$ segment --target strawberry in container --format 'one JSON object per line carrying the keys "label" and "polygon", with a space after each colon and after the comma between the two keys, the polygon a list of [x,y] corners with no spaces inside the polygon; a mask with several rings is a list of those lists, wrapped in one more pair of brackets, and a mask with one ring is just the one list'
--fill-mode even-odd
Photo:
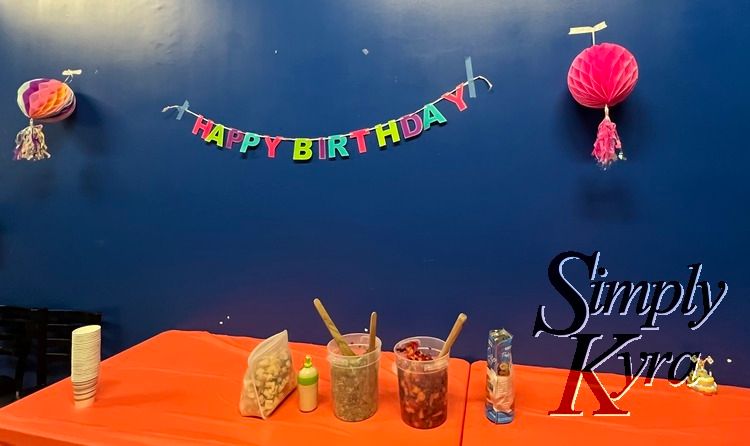
{"label": "strawberry in container", "polygon": [[408,338],[398,342],[394,348],[398,375],[400,408],[402,420],[408,425],[420,429],[428,429],[438,427],[446,421],[448,414],[448,369],[450,357],[449,352],[466,319],[466,315],[461,312],[446,342],[442,340],[432,337],[421,336]]}

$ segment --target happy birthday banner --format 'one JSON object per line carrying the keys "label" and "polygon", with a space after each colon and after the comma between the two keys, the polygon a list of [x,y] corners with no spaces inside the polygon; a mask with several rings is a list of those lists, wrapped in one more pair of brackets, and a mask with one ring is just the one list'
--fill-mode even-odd
{"label": "happy birthday banner", "polygon": [[[262,142],[266,145],[268,158],[274,158],[282,141],[293,141],[292,159],[297,162],[308,162],[315,156],[313,146],[317,145],[317,155],[319,159],[347,158],[355,142],[357,152],[363,154],[368,150],[366,137],[374,131],[379,149],[385,149],[388,138],[394,144],[417,137],[424,131],[429,130],[432,126],[445,124],[447,120],[437,107],[438,103],[444,100],[453,104],[461,112],[469,108],[463,96],[465,85],[473,86],[473,81],[480,80],[486,83],[488,90],[492,90],[492,83],[483,76],[475,76],[412,113],[404,115],[397,119],[388,120],[385,124],[380,124],[342,134],[317,137],[297,137],[275,136],[240,130],[216,122],[190,110],[188,100],[180,106],[174,105],[164,107],[162,113],[172,109],[178,109],[177,120],[181,119],[184,112],[196,117],[191,133],[197,135],[207,143],[212,143],[221,148],[231,150],[237,145],[241,154],[258,148]],[[347,147],[350,140],[354,142]]]}

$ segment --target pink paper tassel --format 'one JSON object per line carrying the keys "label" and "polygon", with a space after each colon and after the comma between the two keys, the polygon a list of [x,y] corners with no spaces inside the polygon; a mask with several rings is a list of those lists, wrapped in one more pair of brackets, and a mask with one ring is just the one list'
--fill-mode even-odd
{"label": "pink paper tassel", "polygon": [[592,154],[597,160],[600,166],[606,169],[613,162],[619,159],[625,159],[622,152],[622,144],[616,129],[616,124],[610,120],[608,107],[605,105],[605,117],[598,127],[597,138],[594,144],[594,148]]}
{"label": "pink paper tassel", "polygon": [[14,153],[14,160],[24,160],[35,161],[49,158],[51,156],[47,150],[47,146],[45,140],[45,136],[42,131],[42,125],[35,125],[31,119],[29,126],[20,131],[16,137],[16,145]]}

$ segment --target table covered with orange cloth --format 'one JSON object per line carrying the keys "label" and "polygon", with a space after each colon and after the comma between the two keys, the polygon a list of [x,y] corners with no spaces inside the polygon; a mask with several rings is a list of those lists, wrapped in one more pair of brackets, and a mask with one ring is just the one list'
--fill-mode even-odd
{"label": "table covered with orange cloth", "polygon": [[[592,412],[600,406],[583,380],[579,389],[575,410],[584,410],[582,416],[549,416],[548,412],[558,409],[569,371],[561,369],[514,365],[514,382],[516,389],[515,418],[510,424],[496,425],[487,420],[484,413],[486,381],[486,361],[472,363],[463,437],[463,446],[510,445],[518,444],[523,446],[548,445],[673,445],[701,444],[710,445],[750,445],[750,389],[719,384],[719,393],[713,396],[705,396],[685,387],[672,387],[666,379],[655,379],[651,387],[645,386],[642,377],[616,404],[619,408],[630,412],[630,416],[592,416]],[[620,391],[624,385],[624,376],[606,373],[596,373],[607,392]]]}
{"label": "table covered with orange cloth", "polygon": [[66,379],[10,405],[0,410],[0,445],[34,446],[39,445],[218,445],[371,445],[424,444],[432,446],[460,444],[469,375],[469,362],[452,358],[449,368],[448,419],[442,426],[429,430],[420,430],[407,426],[400,418],[397,378],[393,370],[394,353],[382,353],[379,377],[379,408],[374,416],[364,421],[353,423],[338,420],[333,415],[330,396],[330,376],[325,347],[308,344],[290,343],[295,368],[301,367],[305,354],[310,354],[319,371],[319,408],[310,414],[298,411],[296,390],[267,420],[241,417],[238,408],[242,382],[249,353],[261,340],[252,338],[217,335],[204,332],[167,331],[102,362],[99,387],[94,405],[85,409],[74,409],[70,379]]}

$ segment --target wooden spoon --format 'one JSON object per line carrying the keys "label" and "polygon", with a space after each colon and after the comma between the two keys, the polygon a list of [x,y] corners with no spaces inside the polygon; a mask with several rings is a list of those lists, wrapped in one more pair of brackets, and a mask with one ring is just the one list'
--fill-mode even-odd
{"label": "wooden spoon", "polygon": [[372,312],[370,317],[369,334],[369,340],[368,353],[374,351],[376,348],[376,339],[377,317],[377,312]]}
{"label": "wooden spoon", "polygon": [[342,336],[323,305],[319,298],[315,298],[313,301],[314,305],[320,316],[339,348],[341,354],[347,356],[356,356],[356,355],[349,346]]}
{"label": "wooden spoon", "polygon": [[449,354],[451,349],[462,329],[464,323],[467,319],[467,315],[463,313],[460,313],[457,318],[447,339],[438,357],[439,358]]}

